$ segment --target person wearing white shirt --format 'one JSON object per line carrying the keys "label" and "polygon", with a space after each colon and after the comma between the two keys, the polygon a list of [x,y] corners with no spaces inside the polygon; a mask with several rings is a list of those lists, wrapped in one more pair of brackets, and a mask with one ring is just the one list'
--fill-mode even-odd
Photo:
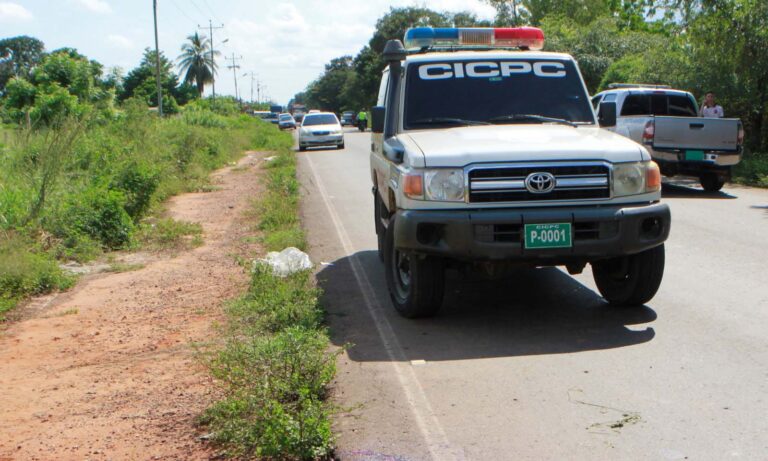
{"label": "person wearing white shirt", "polygon": [[701,117],[710,118],[724,118],[724,113],[723,108],[714,101],[714,92],[707,92],[705,96],[705,100],[700,109],[699,114]]}

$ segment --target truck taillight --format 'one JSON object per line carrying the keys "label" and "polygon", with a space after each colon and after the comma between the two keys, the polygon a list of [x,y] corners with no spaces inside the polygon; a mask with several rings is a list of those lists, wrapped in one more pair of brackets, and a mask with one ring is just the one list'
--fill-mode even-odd
{"label": "truck taillight", "polygon": [[739,121],[738,128],[737,143],[738,145],[742,145],[744,140],[745,134],[745,132],[742,124]]}
{"label": "truck taillight", "polygon": [[655,123],[652,119],[645,124],[642,136],[644,143],[649,144],[653,142],[655,130]]}

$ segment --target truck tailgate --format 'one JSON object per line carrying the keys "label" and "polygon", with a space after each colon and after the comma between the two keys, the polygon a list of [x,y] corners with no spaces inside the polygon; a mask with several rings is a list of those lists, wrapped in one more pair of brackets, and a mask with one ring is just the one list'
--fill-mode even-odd
{"label": "truck tailgate", "polygon": [[739,119],[700,118],[696,117],[686,117],[656,116],[655,121],[655,130],[653,144],[653,149],[669,149],[717,151],[735,151],[739,148],[737,143]]}

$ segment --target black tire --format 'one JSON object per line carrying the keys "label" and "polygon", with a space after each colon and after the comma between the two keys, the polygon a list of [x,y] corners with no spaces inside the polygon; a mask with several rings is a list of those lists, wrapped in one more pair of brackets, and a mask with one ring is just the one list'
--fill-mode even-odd
{"label": "black tire", "polygon": [[665,261],[665,255],[664,244],[634,255],[615,258],[592,263],[593,274],[595,282],[601,294],[612,306],[641,306],[652,299],[660,286],[663,276]]}
{"label": "black tire", "polygon": [[343,141],[341,144],[337,145],[337,149],[339,149],[340,150],[345,148],[345,145]]}
{"label": "black tire", "polygon": [[708,192],[716,192],[722,189],[725,183],[724,179],[716,174],[712,173],[705,173],[700,176],[700,182],[704,190]]}
{"label": "black tire", "polygon": [[304,146],[299,146],[299,151],[303,151],[302,152],[307,150],[308,149]]}
{"label": "black tire", "polygon": [[442,305],[444,289],[444,265],[439,259],[427,256],[419,256],[399,251],[394,248],[394,219],[390,219],[385,238],[385,265],[387,284],[393,305],[400,315],[407,318],[420,318],[433,316],[438,312]]}

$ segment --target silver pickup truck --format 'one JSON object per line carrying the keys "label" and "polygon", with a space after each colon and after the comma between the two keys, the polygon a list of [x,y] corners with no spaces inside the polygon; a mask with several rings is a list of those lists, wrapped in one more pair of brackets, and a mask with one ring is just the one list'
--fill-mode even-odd
{"label": "silver pickup truck", "polygon": [[665,176],[685,175],[698,178],[706,191],[719,191],[731,175],[731,168],[740,162],[744,132],[740,120],[731,118],[703,118],[698,116],[697,104],[691,93],[657,85],[623,84],[612,84],[607,91],[600,92],[591,99],[596,111],[602,102],[616,103],[617,125],[609,129],[646,146]]}

